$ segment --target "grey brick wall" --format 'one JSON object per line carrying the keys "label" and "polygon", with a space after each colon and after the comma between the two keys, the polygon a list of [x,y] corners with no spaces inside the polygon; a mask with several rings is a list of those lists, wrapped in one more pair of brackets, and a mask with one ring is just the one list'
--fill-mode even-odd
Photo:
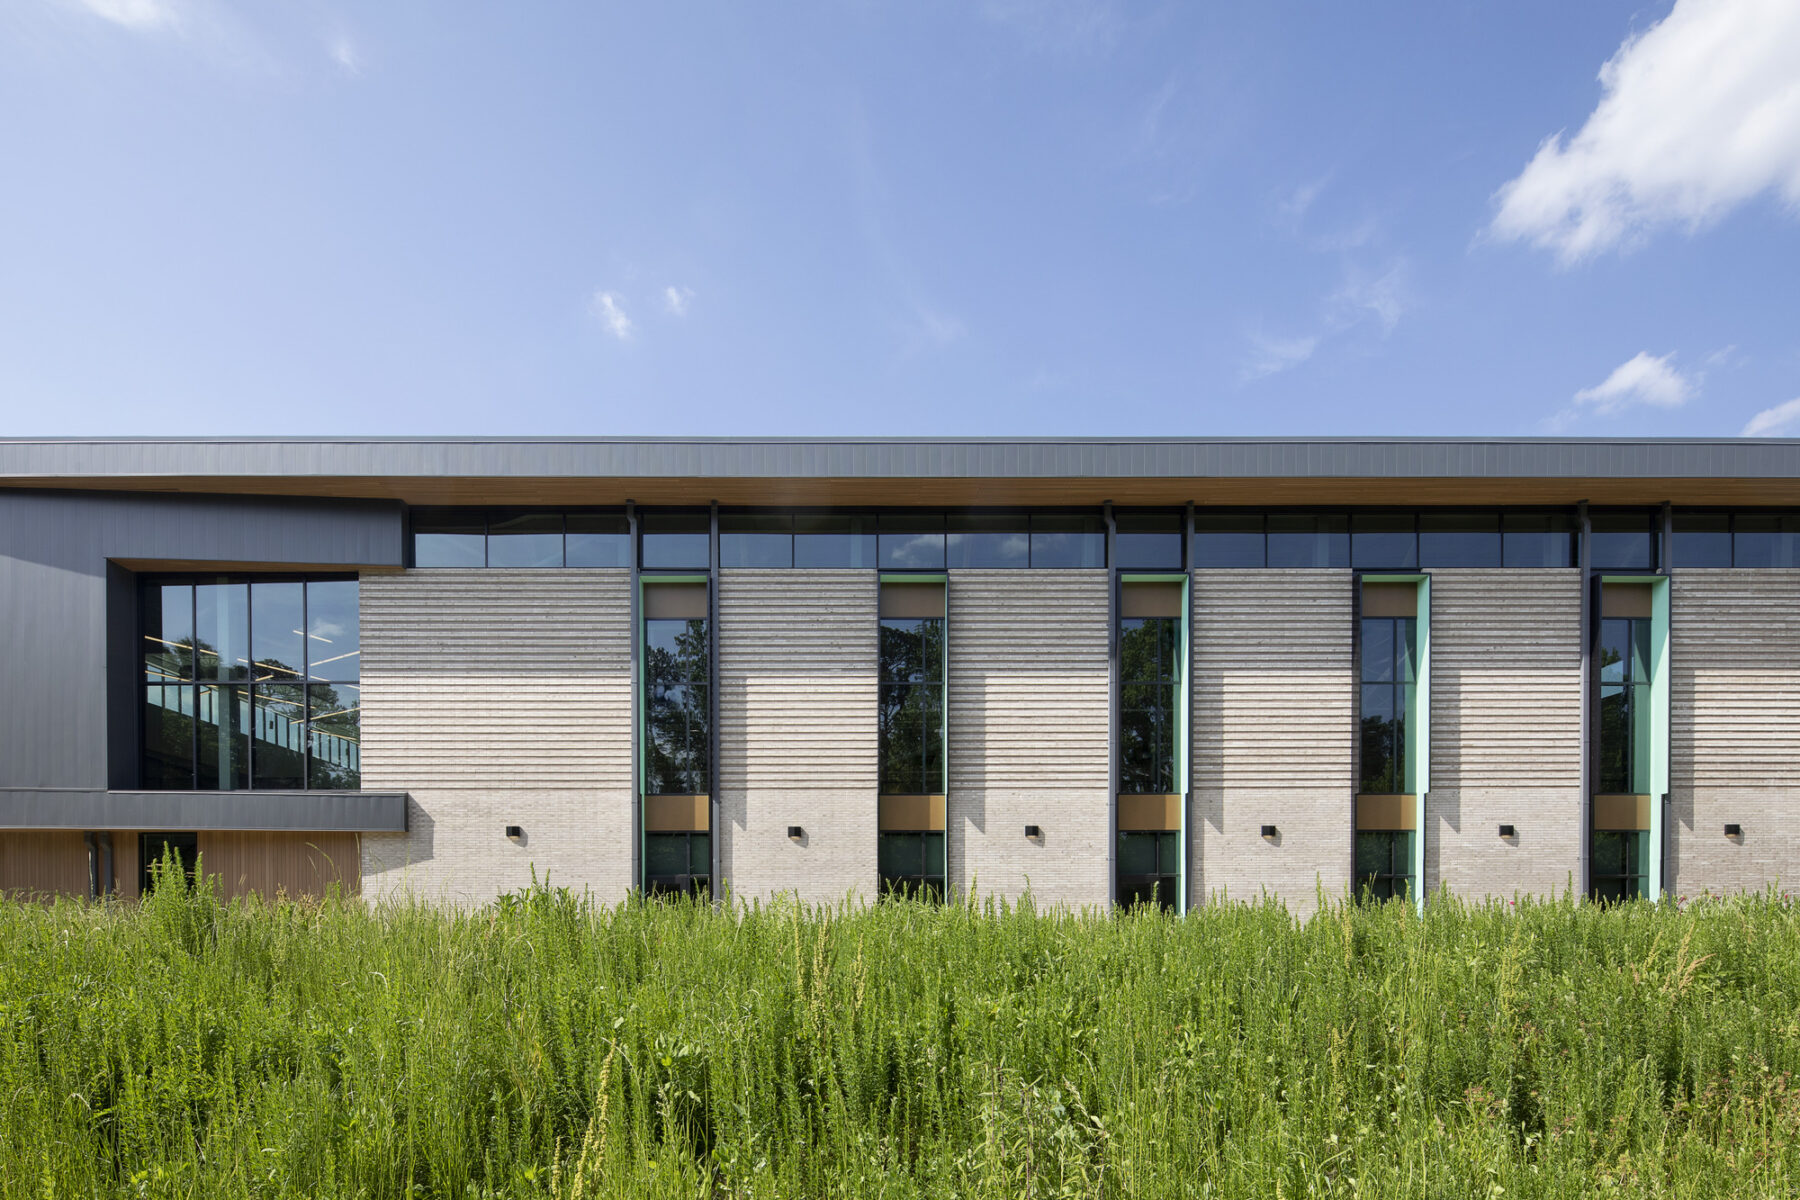
{"label": "grey brick wall", "polygon": [[[724,875],[738,899],[765,899],[784,890],[808,901],[832,903],[850,896],[873,897],[877,881],[877,577],[873,571],[779,570],[721,570],[719,616],[721,850]],[[806,830],[799,844],[785,837],[789,824]]]}
{"label": "grey brick wall", "polygon": [[[1103,570],[1015,571],[951,571],[948,595],[948,711],[949,719],[948,866],[951,888],[1015,898],[1029,888],[1039,906],[1109,904],[1108,689],[1107,572]],[[1023,837],[1026,823],[1043,827],[1041,845]]]}
{"label": "grey brick wall", "polygon": [[[622,570],[419,570],[363,577],[361,591],[363,666],[362,764],[364,788],[408,791],[412,797],[406,835],[368,835],[362,840],[364,894],[373,899],[404,892],[428,899],[474,904],[528,883],[534,865],[539,877],[613,901],[631,887],[630,670],[629,573]],[[503,837],[507,824],[522,825],[525,836],[516,845]]]}
{"label": "grey brick wall", "polygon": [[[1756,890],[1772,884],[1800,891],[1800,701],[1800,569],[1677,569],[1671,583],[1671,728],[1672,888],[1678,895]],[[1742,839],[1727,839],[1722,832],[1726,822],[1743,826]]]}
{"label": "grey brick wall", "polygon": [[[1206,570],[1193,573],[1191,760],[1194,791],[1192,859],[1200,865],[1190,886],[1191,896],[1254,900],[1265,891],[1279,895],[1295,912],[1312,912],[1320,887],[1329,896],[1344,895],[1349,887],[1352,809],[1352,574],[1346,570]],[[1277,825],[1277,838],[1261,838],[1262,824]]]}
{"label": "grey brick wall", "polygon": [[[1425,886],[1431,892],[1444,881],[1455,894],[1473,899],[1531,894],[1552,895],[1580,885],[1580,699],[1581,679],[1580,572],[1573,569],[1448,569],[1431,571],[1430,778],[1426,809]],[[1502,822],[1517,827],[1516,839],[1500,839],[1497,828]]]}

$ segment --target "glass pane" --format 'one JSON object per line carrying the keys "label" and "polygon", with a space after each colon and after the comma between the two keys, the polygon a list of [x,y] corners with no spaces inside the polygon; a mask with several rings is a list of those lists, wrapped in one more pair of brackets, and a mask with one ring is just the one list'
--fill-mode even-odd
{"label": "glass pane", "polygon": [[172,833],[146,833],[140,835],[139,848],[140,873],[139,882],[141,893],[147,894],[154,888],[159,865],[162,869],[174,868],[181,871],[191,884],[198,857],[197,846],[197,834],[190,832]]}
{"label": "glass pane", "polygon": [[[704,664],[678,654],[652,668],[663,672],[665,677],[676,680],[681,672],[699,671],[697,682],[658,682],[658,676],[653,674],[648,685],[646,736],[646,787],[649,794],[699,795],[709,793],[709,690],[705,680]],[[704,622],[694,621],[685,624],[704,627]],[[681,624],[658,621],[649,625]]]}
{"label": "glass pane", "polygon": [[1116,564],[1119,568],[1145,570],[1181,570],[1183,566],[1183,536],[1184,516],[1171,513],[1119,511],[1114,514]]}
{"label": "glass pane", "polygon": [[1800,517],[1767,514],[1738,514],[1734,520],[1734,565],[1741,567],[1779,568],[1800,566]]}
{"label": "glass pane", "polygon": [[308,687],[311,715],[307,787],[314,789],[356,789],[360,787],[360,688],[353,684],[315,684]]}
{"label": "glass pane", "polygon": [[1157,873],[1157,851],[1156,835],[1152,833],[1120,832],[1119,838],[1117,872],[1120,876],[1133,875],[1153,875]]}
{"label": "glass pane", "polygon": [[1179,618],[1127,618],[1120,621],[1120,678],[1128,682],[1159,681],[1177,681],[1181,677],[1178,652]]}
{"label": "glass pane", "polygon": [[200,584],[196,586],[196,674],[199,679],[241,680],[249,677],[248,631],[248,586],[245,582],[220,584]]}
{"label": "glass pane", "polygon": [[193,627],[193,594],[191,584],[144,586],[140,597],[141,615],[140,619],[144,640],[142,647],[145,679],[151,682],[194,678]]}
{"label": "glass pane", "polygon": [[1353,565],[1360,568],[1415,568],[1418,563],[1418,549],[1412,514],[1359,514],[1351,518]]}
{"label": "glass pane", "polygon": [[642,536],[642,567],[649,569],[684,569],[705,570],[710,568],[710,516],[705,513],[662,513],[650,512],[642,514],[640,521]]}
{"label": "glass pane", "polygon": [[1362,622],[1361,677],[1365,682],[1391,681],[1394,677],[1394,618],[1364,618]]}
{"label": "glass pane", "polygon": [[1651,513],[1591,513],[1590,563],[1594,569],[1653,569],[1656,565]]}
{"label": "glass pane", "polygon": [[196,787],[203,790],[235,790],[248,787],[249,711],[248,688],[241,685],[222,684],[202,685],[198,689],[198,731]]}
{"label": "glass pane", "polygon": [[312,680],[356,680],[360,678],[359,583],[355,580],[309,582],[306,586],[308,668]]}
{"label": "glass pane", "polygon": [[1400,794],[1404,791],[1403,765],[1401,761],[1401,730],[1405,711],[1401,706],[1402,697],[1392,684],[1364,684],[1361,690],[1361,763],[1359,791],[1371,794]]}
{"label": "glass pane", "polygon": [[670,876],[688,874],[691,861],[687,840],[688,835],[684,833],[650,833],[645,836],[646,864],[647,874],[654,876]]}
{"label": "glass pane", "polygon": [[479,568],[485,565],[485,513],[474,509],[416,509],[412,515],[414,566],[422,568]]}
{"label": "glass pane", "polygon": [[1389,875],[1395,872],[1394,850],[1395,834],[1390,831],[1360,831],[1355,834],[1355,874],[1360,879],[1378,875]]}
{"label": "glass pane", "polygon": [[924,871],[926,875],[942,878],[946,873],[945,856],[945,834],[941,832],[930,832],[922,835],[924,855]]}
{"label": "glass pane", "polygon": [[1602,684],[1601,691],[1599,722],[1600,757],[1598,791],[1604,793],[1636,793],[1632,773],[1633,757],[1631,739],[1633,720],[1631,700],[1635,689],[1628,685]]}
{"label": "glass pane", "polygon": [[1503,559],[1499,515],[1495,513],[1422,513],[1419,517],[1419,561],[1423,567],[1500,567]]}
{"label": "glass pane", "polygon": [[941,569],[945,567],[944,520],[942,514],[882,514],[879,519],[879,565],[884,568],[909,569]]}
{"label": "glass pane", "polygon": [[304,763],[306,752],[306,707],[304,686],[296,683],[260,683],[253,697],[252,752],[254,788],[297,789],[304,787]]}
{"label": "glass pane", "polygon": [[1030,522],[1030,563],[1033,568],[1097,568],[1105,566],[1105,535],[1103,518],[1096,514],[1040,514],[1032,514]]}
{"label": "glass pane", "polygon": [[946,564],[953,568],[1026,568],[1030,563],[1028,521],[1024,514],[998,515],[970,514],[950,514],[946,519]]}
{"label": "glass pane", "polygon": [[709,876],[711,867],[710,835],[705,833],[695,833],[688,836],[690,872],[696,875]]}
{"label": "glass pane", "polygon": [[883,833],[878,836],[878,869],[881,874],[889,876],[914,876],[923,874],[923,845],[924,835],[917,833]]}
{"label": "glass pane", "polygon": [[1265,550],[1262,514],[1216,514],[1196,513],[1193,561],[1196,568],[1259,568],[1265,566]]}
{"label": "glass pane", "polygon": [[1629,662],[1628,654],[1631,635],[1631,621],[1622,619],[1606,619],[1601,621],[1601,633],[1599,651],[1602,681],[1626,681]]}
{"label": "glass pane", "polygon": [[147,789],[189,789],[193,787],[193,714],[195,695],[193,687],[152,685],[146,688],[143,714],[144,726],[144,747],[142,785]]}
{"label": "glass pane", "polygon": [[1393,640],[1394,650],[1394,677],[1396,681],[1410,683],[1414,681],[1414,649],[1416,642],[1416,620],[1412,618],[1394,618]]}
{"label": "glass pane", "polygon": [[1504,566],[1509,567],[1536,568],[1545,567],[1569,567],[1577,565],[1575,523],[1570,515],[1557,513],[1541,514],[1521,513],[1503,515]]}
{"label": "glass pane", "polygon": [[629,523],[623,514],[596,512],[569,512],[565,519],[565,565],[571,568],[630,568]]}
{"label": "glass pane", "polygon": [[1158,843],[1159,872],[1167,876],[1178,876],[1181,867],[1178,851],[1178,832],[1164,832],[1157,835]]}
{"label": "glass pane", "polygon": [[1685,513],[1676,512],[1673,517],[1673,536],[1672,547],[1673,565],[1680,567],[1730,567],[1732,563],[1732,548],[1730,528],[1730,517],[1726,514]]}
{"label": "glass pane", "polygon": [[875,521],[874,516],[825,514],[821,515],[799,515],[795,516],[794,565],[799,568],[825,569],[838,568],[871,568],[877,564]]}
{"label": "glass pane", "polygon": [[487,566],[501,568],[559,568],[563,566],[563,544],[562,515],[558,512],[513,512],[497,510],[489,514],[487,556]]}
{"label": "glass pane", "polygon": [[645,678],[652,683],[673,684],[688,682],[707,682],[709,675],[709,647],[707,633],[707,622],[703,619],[651,619],[645,621]]}
{"label": "glass pane", "polygon": [[1643,619],[1635,619],[1630,622],[1631,627],[1630,634],[1631,656],[1629,678],[1635,682],[1648,682],[1652,679],[1651,664],[1652,643],[1651,636],[1651,621]]}
{"label": "glass pane", "polygon": [[879,679],[889,683],[941,681],[943,674],[943,620],[935,618],[888,618],[880,621],[879,646]]}
{"label": "glass pane", "polygon": [[251,583],[251,599],[253,678],[257,680],[295,682],[303,678],[305,670],[305,637],[303,627],[304,585],[298,582],[266,583]]}
{"label": "glass pane", "polygon": [[1348,517],[1334,514],[1272,514],[1267,517],[1267,542],[1268,566],[1272,568],[1346,568],[1350,561]]}
{"label": "glass pane", "polygon": [[784,514],[720,514],[720,559],[722,567],[753,568],[787,568],[793,565],[792,517]]}
{"label": "glass pane", "polygon": [[942,684],[924,683],[918,684],[881,684],[878,689],[879,789],[884,793],[907,795],[942,794]]}

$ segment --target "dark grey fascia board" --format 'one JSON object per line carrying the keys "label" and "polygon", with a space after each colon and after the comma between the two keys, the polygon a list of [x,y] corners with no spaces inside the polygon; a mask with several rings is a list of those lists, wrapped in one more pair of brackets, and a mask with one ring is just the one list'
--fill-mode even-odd
{"label": "dark grey fascia board", "polygon": [[0,439],[0,482],[106,480],[113,486],[132,479],[480,478],[742,479],[1043,478],[1617,478],[1800,478],[1800,439],[1358,438],[1240,438],[894,439],[786,438],[72,439]]}
{"label": "dark grey fascia board", "polygon": [[0,830],[57,830],[61,829],[175,831],[198,830],[405,833],[408,795],[401,792],[297,791],[103,791],[99,790],[0,788]]}

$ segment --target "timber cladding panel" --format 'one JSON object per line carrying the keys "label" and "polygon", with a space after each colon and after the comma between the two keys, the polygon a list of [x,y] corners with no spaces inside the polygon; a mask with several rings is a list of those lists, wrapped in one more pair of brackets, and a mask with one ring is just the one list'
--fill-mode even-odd
{"label": "timber cladding panel", "polygon": [[[1193,858],[1200,865],[1189,891],[1194,896],[1253,900],[1265,891],[1280,895],[1296,911],[1310,911],[1320,888],[1329,896],[1343,894],[1349,886],[1353,783],[1353,576],[1349,570],[1204,570],[1194,572],[1191,630],[1192,710],[1190,757],[1194,791]],[[1275,838],[1260,836],[1264,824],[1277,826]]]}
{"label": "timber cladding panel", "polygon": [[[1109,693],[1108,572],[1104,570],[962,571],[950,572],[947,605],[948,681],[948,867],[951,887],[1014,897],[1029,889],[1040,904],[1078,906],[1107,904],[1110,838],[1108,751]],[[1043,838],[1029,842],[1022,832],[1028,823],[1042,827]]]}
{"label": "timber cladding panel", "polygon": [[[1799,787],[1794,783],[1800,762],[1800,569],[1677,569],[1671,579],[1670,680],[1671,718],[1670,792],[1675,891],[1686,894],[1759,889],[1770,884],[1792,886],[1800,877]],[[1729,822],[1743,827],[1742,838],[1725,838],[1722,827]]]}
{"label": "timber cladding panel", "polygon": [[[365,893],[376,897],[400,890],[456,902],[478,902],[529,883],[533,869],[577,890],[592,888],[607,901],[624,896],[631,878],[631,662],[630,573],[624,570],[426,570],[361,578],[363,668],[363,788],[409,792],[408,834],[364,836],[362,866]],[[514,844],[502,837],[505,824],[524,826],[525,836]]]}
{"label": "timber cladding panel", "polygon": [[[1431,571],[1430,660],[1430,776],[1426,806],[1426,891],[1445,881],[1456,894],[1471,898],[1558,893],[1581,882],[1581,573],[1574,569],[1440,569]],[[1512,824],[1518,833],[1508,840],[1497,836],[1500,824]]]}
{"label": "timber cladding panel", "polygon": [[[735,894],[750,899],[789,890],[807,901],[833,902],[855,893],[873,897],[876,887],[878,582],[874,571],[729,569],[720,571],[718,648],[720,829],[723,874]],[[790,824],[805,829],[798,842],[785,836]]]}

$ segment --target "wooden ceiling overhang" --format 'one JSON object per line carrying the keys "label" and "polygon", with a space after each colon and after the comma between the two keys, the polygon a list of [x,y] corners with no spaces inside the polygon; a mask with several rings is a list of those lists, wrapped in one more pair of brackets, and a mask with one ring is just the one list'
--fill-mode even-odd
{"label": "wooden ceiling overhang", "polygon": [[1800,478],[1636,478],[1327,476],[1321,477],[869,477],[841,478],[706,477],[330,476],[283,475],[108,476],[0,478],[0,486],[51,489],[397,500],[412,505],[614,506],[630,501],[649,506],[706,505],[793,507],[931,506],[946,507],[1097,505],[1109,501],[1121,506],[1320,506],[1343,507],[1569,506],[1584,500],[1594,505],[1800,506]]}

